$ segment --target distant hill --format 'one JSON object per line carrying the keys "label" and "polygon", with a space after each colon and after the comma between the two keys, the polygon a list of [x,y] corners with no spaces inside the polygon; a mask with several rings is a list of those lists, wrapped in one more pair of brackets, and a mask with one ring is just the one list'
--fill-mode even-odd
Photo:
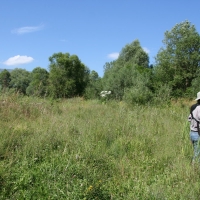
{"label": "distant hill", "polygon": [[[11,72],[13,69],[6,69],[7,71]],[[6,70],[4,69],[0,69],[0,73],[1,72],[4,70]]]}

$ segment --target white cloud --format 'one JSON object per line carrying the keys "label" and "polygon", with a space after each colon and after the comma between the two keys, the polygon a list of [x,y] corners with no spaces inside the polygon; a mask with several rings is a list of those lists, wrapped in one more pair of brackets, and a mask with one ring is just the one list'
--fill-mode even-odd
{"label": "white cloud", "polygon": [[119,55],[120,54],[116,52],[114,53],[108,54],[108,56],[107,57],[111,59],[117,59]]}
{"label": "white cloud", "polygon": [[31,57],[27,56],[23,56],[17,55],[18,56],[11,57],[2,63],[8,66],[20,65],[29,63],[33,61],[34,59]]}
{"label": "white cloud", "polygon": [[20,35],[27,33],[35,32],[41,30],[43,27],[43,25],[39,25],[41,26],[28,26],[15,29],[10,32]]}
{"label": "white cloud", "polygon": [[144,47],[143,46],[143,50],[148,54],[150,53],[150,50],[148,48]]}

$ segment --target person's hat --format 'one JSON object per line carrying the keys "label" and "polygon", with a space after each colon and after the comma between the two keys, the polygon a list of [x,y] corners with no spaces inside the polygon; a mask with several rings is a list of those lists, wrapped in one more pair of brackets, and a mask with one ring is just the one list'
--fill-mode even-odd
{"label": "person's hat", "polygon": [[200,92],[197,93],[197,98],[194,100],[196,101],[200,99]]}

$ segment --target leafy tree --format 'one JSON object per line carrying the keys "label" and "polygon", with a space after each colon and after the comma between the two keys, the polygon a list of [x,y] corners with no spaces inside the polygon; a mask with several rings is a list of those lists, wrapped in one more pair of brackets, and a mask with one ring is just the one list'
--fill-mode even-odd
{"label": "leafy tree", "polygon": [[90,81],[95,81],[99,79],[99,76],[97,72],[93,70],[92,70],[90,74],[89,73],[89,77]]}
{"label": "leafy tree", "polygon": [[160,50],[156,57],[155,78],[155,84],[158,88],[164,84],[168,84],[172,88],[173,96],[180,96],[185,92],[187,88],[191,86],[192,80],[197,76],[196,72],[200,64],[200,37],[194,26],[189,21],[185,21],[175,25],[170,31],[165,31],[165,37],[163,41],[164,45]]}
{"label": "leafy tree", "polygon": [[87,67],[79,60],[78,56],[67,53],[64,54],[60,52],[61,53],[56,53],[52,55],[49,59],[50,63],[49,70],[50,68],[49,77],[49,88],[50,92],[53,97],[69,97],[78,96],[82,95],[87,84],[88,78],[87,78],[89,71]]}
{"label": "leafy tree", "polygon": [[15,89],[17,91],[21,93],[26,94],[26,90],[29,85],[30,81],[30,72],[29,72],[24,69],[17,68],[13,70],[12,70],[10,74],[11,74],[10,79],[11,77],[10,86],[10,87]]}
{"label": "leafy tree", "polygon": [[10,72],[9,71],[5,69],[6,70],[3,70],[0,74],[0,83],[1,87],[3,90],[7,88],[9,88],[9,84],[11,79],[10,78]]}
{"label": "leafy tree", "polygon": [[37,67],[31,72],[30,77],[31,82],[26,90],[26,93],[29,95],[43,96],[47,94],[48,80],[48,78],[49,74],[47,70],[39,67]]}
{"label": "leafy tree", "polygon": [[144,51],[140,44],[139,40],[134,40],[131,44],[127,44],[122,50],[119,55],[117,62],[121,65],[127,64],[128,63],[132,65],[136,65],[144,67],[148,67],[149,63],[149,58],[148,54]]}
{"label": "leafy tree", "polygon": [[101,79],[96,71],[92,70],[90,74],[89,75],[89,80],[87,86],[85,90],[84,97],[87,99],[94,99],[99,98],[100,93],[102,90],[102,86]]}
{"label": "leafy tree", "polygon": [[[104,76],[102,80],[103,84],[103,89],[106,90],[111,90],[112,92],[112,96],[116,99],[120,100],[123,99],[124,93],[129,87],[129,89],[137,84],[137,81],[139,81],[139,78],[142,78],[141,73],[145,72],[145,73],[151,69],[149,68],[148,67],[149,63],[149,59],[148,55],[142,48],[138,40],[136,40],[132,42],[132,43],[125,46],[120,53],[118,59],[110,63],[106,63],[104,67]],[[146,88],[146,84],[145,82],[145,86]]]}

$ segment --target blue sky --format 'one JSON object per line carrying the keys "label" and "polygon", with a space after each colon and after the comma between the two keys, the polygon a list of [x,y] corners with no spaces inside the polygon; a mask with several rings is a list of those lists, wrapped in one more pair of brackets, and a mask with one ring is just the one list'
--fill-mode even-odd
{"label": "blue sky", "polygon": [[54,53],[62,52],[65,53],[76,54],[82,62],[91,70],[98,72],[99,76],[103,76],[103,67],[105,63],[116,59],[123,47],[137,39],[139,40],[142,47],[148,52],[150,59],[150,64],[154,64],[154,58],[163,45],[162,41],[164,38],[164,32],[173,28],[176,24],[187,20],[194,24],[200,34],[200,0],[167,0],[77,0],[0,0],[0,69],[7,69],[22,68],[30,71],[39,66],[48,70],[49,62],[48,58]]}

